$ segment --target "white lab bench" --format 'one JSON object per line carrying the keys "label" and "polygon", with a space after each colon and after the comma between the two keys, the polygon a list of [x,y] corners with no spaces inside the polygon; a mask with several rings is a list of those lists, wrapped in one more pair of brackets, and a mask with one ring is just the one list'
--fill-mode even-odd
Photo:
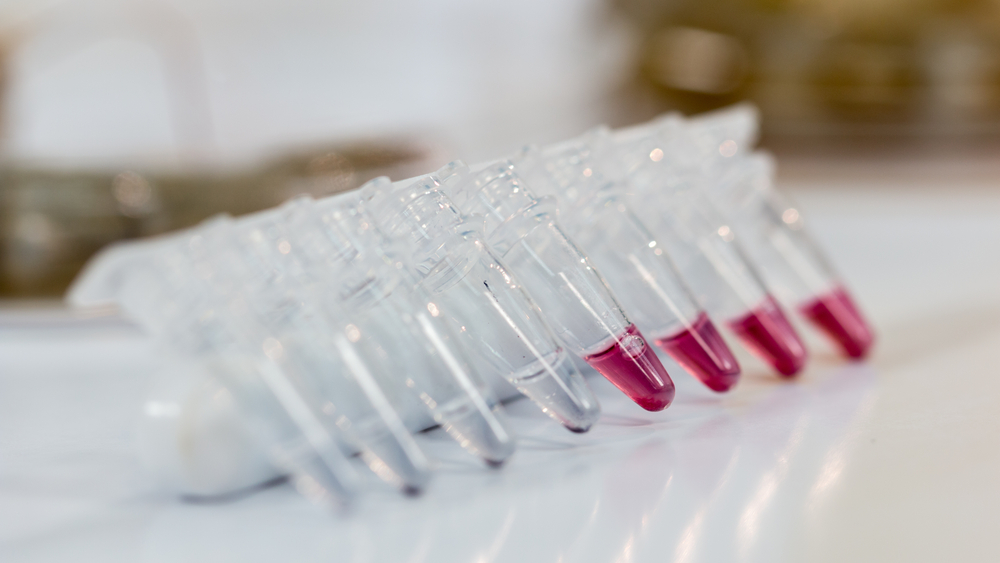
{"label": "white lab bench", "polygon": [[711,394],[673,364],[667,364],[678,386],[676,403],[661,414],[642,411],[598,377],[590,378],[605,407],[602,419],[589,434],[573,435],[534,411],[528,401],[514,401],[508,409],[520,436],[520,449],[504,469],[490,470],[469,459],[434,431],[419,436],[441,465],[427,493],[414,499],[376,491],[346,515],[329,515],[309,504],[286,483],[216,502],[188,502],[160,492],[144,473],[134,454],[132,430],[152,368],[147,340],[114,320],[73,320],[56,309],[0,310],[0,561],[193,562],[312,561],[432,562],[889,561],[1000,561],[1000,280],[1000,167],[987,163],[925,162],[793,163],[783,182],[878,329],[878,345],[867,363],[845,362],[813,336],[811,365],[795,382],[781,381],[744,353],[742,382],[728,395]]}

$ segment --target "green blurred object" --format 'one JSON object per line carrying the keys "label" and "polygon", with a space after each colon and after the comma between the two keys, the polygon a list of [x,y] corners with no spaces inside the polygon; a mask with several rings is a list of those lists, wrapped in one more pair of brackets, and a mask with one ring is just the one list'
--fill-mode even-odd
{"label": "green blurred object", "polygon": [[155,173],[129,170],[103,173],[59,171],[9,165],[0,168],[0,298],[31,298],[59,296],[86,262],[99,248],[114,241],[158,234],[194,225],[218,212],[240,215],[272,207],[300,193],[319,197],[352,189],[372,178],[383,175],[402,179],[433,168],[435,151],[428,145],[410,141],[386,141],[347,144],[326,149],[304,151],[280,158],[258,168],[231,172]]}

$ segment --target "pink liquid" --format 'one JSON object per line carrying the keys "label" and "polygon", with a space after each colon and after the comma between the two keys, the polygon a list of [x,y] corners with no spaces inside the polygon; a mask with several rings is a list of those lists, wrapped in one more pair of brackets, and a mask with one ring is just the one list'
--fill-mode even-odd
{"label": "pink liquid", "polygon": [[835,289],[800,307],[800,312],[821,329],[838,344],[846,355],[853,358],[862,358],[867,354],[874,340],[874,334],[869,325],[856,306],[848,293],[840,286]]}
{"label": "pink liquid", "polygon": [[688,371],[699,379],[712,390],[719,392],[726,392],[738,381],[741,367],[705,312],[701,312],[693,325],[671,336],[657,340],[656,344]]}
{"label": "pink liquid", "polygon": [[641,407],[649,411],[658,411],[667,408],[673,400],[675,389],[674,384],[654,352],[634,325],[630,325],[622,335],[607,349],[591,355],[585,356],[584,360],[628,396]]}
{"label": "pink liquid", "polygon": [[767,296],[764,301],[748,314],[728,323],[729,326],[751,352],[770,364],[781,374],[787,377],[793,376],[801,370],[805,363],[807,356],[806,349],[800,338],[790,324],[777,303],[771,296]]}

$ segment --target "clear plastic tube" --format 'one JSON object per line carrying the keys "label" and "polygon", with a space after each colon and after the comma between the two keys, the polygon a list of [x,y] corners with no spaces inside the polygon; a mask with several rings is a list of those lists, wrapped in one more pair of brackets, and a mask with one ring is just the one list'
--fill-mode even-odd
{"label": "clear plastic tube", "polygon": [[203,228],[199,243],[189,246],[192,257],[234,303],[260,322],[270,335],[261,342],[266,352],[299,379],[311,381],[311,386],[322,400],[326,417],[351,439],[350,447],[357,450],[370,469],[384,480],[408,493],[420,492],[426,485],[430,472],[428,461],[409,433],[399,413],[415,411],[407,403],[409,395],[393,382],[393,375],[367,357],[362,342],[369,338],[335,308],[315,308],[321,301],[314,288],[302,282],[301,266],[280,246],[272,250],[258,231],[251,230],[242,237],[229,220],[217,220]]}
{"label": "clear plastic tube", "polygon": [[648,128],[628,131],[618,134],[613,147],[608,143],[604,148],[607,168],[627,182],[627,199],[644,224],[651,228],[684,277],[714,318],[723,319],[748,349],[786,377],[794,376],[804,367],[807,356],[806,348],[737,241],[733,226],[720,214],[701,187],[704,180],[702,172],[692,167],[691,148],[665,132],[670,127],[681,127],[681,123],[666,120],[651,132]]}
{"label": "clear plastic tube", "polygon": [[423,289],[430,293],[435,307],[451,324],[457,334],[464,342],[479,373],[500,375],[571,431],[587,431],[599,417],[600,409],[595,397],[544,320],[537,307],[510,271],[488,247],[477,230],[438,188],[438,182],[430,177],[396,188],[385,178],[373,180],[361,188],[362,208],[384,234],[410,240],[412,249],[406,262]]}
{"label": "clear plastic tube", "polygon": [[[217,219],[191,233],[178,235],[146,256],[143,263],[161,271],[140,280],[127,269],[106,274],[129,280],[110,294],[141,324],[164,333],[171,345],[217,356],[224,350],[229,364],[239,358],[241,367],[252,366],[252,372],[281,404],[311,445],[325,432],[347,454],[357,454],[382,479],[408,493],[423,489],[429,474],[428,463],[392,406],[392,390],[381,389],[371,368],[351,341],[350,323],[334,322],[310,314],[303,303],[311,300],[296,289],[284,273],[237,246],[228,220]],[[294,470],[318,469],[315,462],[300,456],[301,447],[282,448],[283,453],[294,452],[288,460],[276,455],[277,461]],[[239,370],[217,370],[229,375],[225,382],[238,395],[249,383],[231,376]],[[322,491],[321,479],[313,479],[312,487]]]}
{"label": "clear plastic tube", "polygon": [[704,185],[714,201],[740,232],[748,252],[759,266],[766,281],[787,303],[791,303],[802,315],[823,332],[849,357],[860,358],[866,356],[874,341],[873,330],[819,247],[806,231],[800,211],[774,188],[774,163],[766,154],[750,152],[757,128],[757,115],[751,106],[738,106],[689,121],[687,131],[702,152],[701,158],[711,180]]}
{"label": "clear plastic tube", "polygon": [[662,410],[671,404],[674,394],[674,384],[640,331],[627,316],[599,273],[557,223],[554,216],[555,198],[536,198],[510,161],[502,161],[474,174],[461,162],[452,163],[438,172],[446,193],[466,214],[484,215],[486,240],[525,285],[563,342],[643,408],[653,411]]}
{"label": "clear plastic tube", "polygon": [[[413,286],[403,281],[402,274],[392,263],[365,248],[376,247],[378,242],[359,214],[344,206],[328,206],[322,210],[306,197],[284,204],[278,213],[245,220],[240,229],[244,237],[276,254],[277,260],[296,260],[303,283],[312,286],[322,308],[340,308],[351,322],[351,333],[359,350],[368,361],[379,366],[376,372],[394,377],[385,386],[399,388],[464,448],[493,466],[501,465],[514,451],[514,437],[506,423],[499,401],[470,366],[440,315],[436,316],[427,308],[428,299],[419,299]],[[411,428],[428,426],[418,421],[407,425]],[[403,412],[418,411],[409,407]],[[359,244],[358,238],[369,239]]]}
{"label": "clear plastic tube", "polygon": [[564,225],[600,271],[638,326],[683,367],[710,388],[719,392],[727,391],[738,381],[740,370],[738,363],[707,314],[683,282],[667,254],[632,211],[621,194],[622,186],[604,177],[600,172],[590,146],[590,134],[580,139],[548,148],[544,151],[526,150],[518,169],[527,170],[527,180],[536,193],[558,197],[560,223]]}
{"label": "clear plastic tube", "polygon": [[179,252],[160,242],[116,246],[104,251],[91,262],[69,291],[67,300],[75,306],[115,303],[127,317],[139,323],[173,354],[191,357],[228,384],[243,413],[255,420],[260,444],[277,466],[293,474],[297,486],[310,500],[334,506],[349,501],[359,492],[361,480],[341,449],[338,431],[323,424],[322,407],[316,400],[318,395],[302,387],[270,357],[244,346],[229,317],[221,313],[219,304],[211,298],[213,292],[198,281],[188,262],[179,258]]}

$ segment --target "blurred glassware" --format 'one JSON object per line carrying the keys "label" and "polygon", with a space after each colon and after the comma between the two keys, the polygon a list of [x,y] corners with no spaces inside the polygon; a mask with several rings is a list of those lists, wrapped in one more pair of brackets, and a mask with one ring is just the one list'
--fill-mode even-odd
{"label": "blurred glassware", "polygon": [[[60,123],[53,107],[42,108],[64,136],[77,135],[85,143],[69,150],[22,154],[11,140],[7,121],[0,122],[0,138],[4,141],[0,163],[0,298],[55,296],[61,294],[89,257],[110,242],[185,228],[220,212],[238,215],[272,207],[298,194],[323,196],[354,188],[375,176],[409,177],[441,164],[430,144],[405,138],[356,139],[324,146],[308,147],[262,159],[242,167],[224,166],[215,124],[210,84],[213,79],[207,48],[213,37],[204,37],[197,18],[183,7],[161,2],[132,2],[128,0],[81,0],[76,2],[5,7],[0,22],[0,100],[10,113],[21,106],[6,104],[24,95],[13,81],[31,81],[23,66],[39,72],[55,68],[91,50],[117,42],[140,54],[138,65],[156,78],[146,96],[157,94],[169,144],[143,143],[158,136],[150,121],[136,124],[139,149],[115,153],[114,145],[102,144],[106,131],[82,129],[79,122]],[[135,96],[132,91],[115,98],[117,82],[88,99],[87,88],[107,78],[77,65],[79,87],[59,93],[57,99],[111,104]],[[123,61],[114,59],[108,69]]]}
{"label": "blurred glassware", "polygon": [[[802,150],[804,141],[825,147],[835,143],[855,145],[858,139],[875,139],[878,144],[968,142],[1000,138],[1000,6],[995,2],[881,0],[877,2],[830,0],[775,1],[691,0],[611,0],[639,34],[637,93],[645,93],[657,110],[678,109],[690,114],[716,108],[744,99],[753,100],[763,111],[766,142],[791,150]],[[645,114],[629,116],[628,122],[651,116]]]}
{"label": "blurred glassware", "polygon": [[240,215],[272,207],[296,195],[306,194],[321,197],[355,188],[377,176],[408,178],[440,164],[436,148],[429,143],[403,139],[347,143],[326,148],[294,152],[253,168],[231,171],[209,171],[196,169],[174,172],[151,172],[128,170],[118,172],[68,171],[10,163],[0,169],[0,298],[57,296],[62,293],[89,257],[106,244],[118,240],[146,236],[188,227],[220,212]]}

